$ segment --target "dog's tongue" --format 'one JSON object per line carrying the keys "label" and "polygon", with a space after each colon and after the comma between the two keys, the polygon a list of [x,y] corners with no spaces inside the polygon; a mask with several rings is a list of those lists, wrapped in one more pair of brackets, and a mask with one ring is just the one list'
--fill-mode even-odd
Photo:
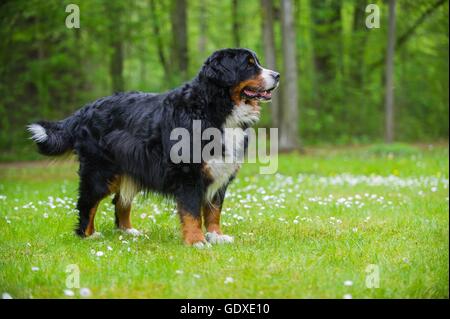
{"label": "dog's tongue", "polygon": [[249,90],[244,90],[245,94],[252,97],[258,97],[271,98],[272,93],[267,91],[257,92]]}
{"label": "dog's tongue", "polygon": [[254,91],[248,90],[244,90],[245,94],[249,96],[256,97],[254,96],[258,96],[258,93]]}
{"label": "dog's tongue", "polygon": [[271,98],[272,93],[267,91],[263,91],[265,92],[261,92],[260,95],[265,98]]}

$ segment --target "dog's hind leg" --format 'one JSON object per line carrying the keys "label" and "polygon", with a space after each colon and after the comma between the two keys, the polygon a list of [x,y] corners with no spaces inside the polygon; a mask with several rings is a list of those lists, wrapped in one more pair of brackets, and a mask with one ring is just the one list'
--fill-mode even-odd
{"label": "dog's hind leg", "polygon": [[115,205],[115,224],[117,228],[127,233],[134,235],[140,235],[140,232],[132,227],[131,220],[131,207],[134,196],[139,192],[139,188],[135,182],[129,177],[124,175],[120,179],[119,185],[116,190],[116,194],[113,200],[113,204]]}
{"label": "dog's hind leg", "polygon": [[79,217],[78,224],[76,228],[76,234],[82,237],[89,237],[95,233],[94,221],[97,208],[101,200],[109,194],[110,192],[108,185],[108,179],[103,172],[96,169],[87,169],[85,165],[81,165],[79,173],[80,177],[79,196],[77,204],[77,208],[79,212]]}
{"label": "dog's hind leg", "polygon": [[124,203],[121,199],[121,194],[117,192],[113,200],[113,204],[115,205],[115,224],[118,229],[123,231],[129,234],[135,235],[136,236],[141,234],[140,231],[132,227],[131,220],[131,203]]}

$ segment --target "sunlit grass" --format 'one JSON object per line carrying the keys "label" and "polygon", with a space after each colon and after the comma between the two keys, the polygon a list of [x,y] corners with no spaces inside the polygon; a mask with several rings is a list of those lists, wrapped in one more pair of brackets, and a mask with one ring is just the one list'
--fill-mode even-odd
{"label": "sunlit grass", "polygon": [[[76,165],[70,162],[0,167],[0,294],[6,293],[15,298],[80,298],[80,289],[68,289],[66,267],[74,263],[80,268],[80,285],[85,297],[210,298],[343,298],[345,294],[357,298],[448,298],[449,244],[448,149],[444,147],[403,152],[380,152],[379,147],[354,150],[313,150],[304,155],[280,155],[278,175],[258,175],[257,165],[246,164],[231,187],[225,204],[223,218],[225,232],[235,237],[235,244],[203,250],[186,247],[182,244],[174,203],[156,196],[135,199],[133,214],[134,226],[144,232],[144,236],[135,238],[114,231],[113,210],[110,200],[105,200],[99,209],[95,224],[104,237],[84,241],[74,236],[73,229],[77,214],[74,209],[77,186]],[[366,288],[369,264],[379,268],[379,288]]]}

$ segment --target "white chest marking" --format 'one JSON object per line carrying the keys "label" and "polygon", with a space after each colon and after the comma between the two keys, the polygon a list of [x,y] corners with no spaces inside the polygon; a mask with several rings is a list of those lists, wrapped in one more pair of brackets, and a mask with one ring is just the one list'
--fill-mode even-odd
{"label": "white chest marking", "polygon": [[206,165],[210,176],[212,177],[213,181],[208,187],[205,200],[210,202],[218,190],[231,180],[230,179],[239,169],[243,160],[244,146],[245,138],[246,134],[241,127],[242,124],[250,125],[259,120],[259,112],[255,110],[253,106],[242,103],[241,105],[235,106],[232,112],[226,120],[223,126],[224,132],[222,135],[224,146],[224,154],[219,154],[206,161]]}

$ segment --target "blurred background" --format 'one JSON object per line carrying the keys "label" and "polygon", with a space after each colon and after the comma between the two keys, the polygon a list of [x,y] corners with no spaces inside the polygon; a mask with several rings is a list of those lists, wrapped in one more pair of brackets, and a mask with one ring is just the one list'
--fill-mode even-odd
{"label": "blurred background", "polygon": [[[447,141],[449,132],[449,51],[448,0],[442,0],[370,0],[246,0],[138,0],[128,1],[110,0],[72,1],[50,0],[2,0],[0,9],[0,161],[13,161],[38,157],[25,131],[26,124],[39,119],[60,120],[90,101],[117,91],[134,90],[158,92],[170,89],[195,76],[205,59],[215,50],[227,47],[245,47],[256,51],[263,65],[282,72],[282,86],[271,104],[263,107],[261,127],[280,127],[281,150],[291,150],[316,144],[348,145],[384,142],[426,142]],[[66,28],[66,18],[71,14],[65,10],[71,2],[80,8],[80,28]],[[365,12],[369,3],[377,5],[380,10],[379,28],[368,28],[365,21],[372,11]]]}

